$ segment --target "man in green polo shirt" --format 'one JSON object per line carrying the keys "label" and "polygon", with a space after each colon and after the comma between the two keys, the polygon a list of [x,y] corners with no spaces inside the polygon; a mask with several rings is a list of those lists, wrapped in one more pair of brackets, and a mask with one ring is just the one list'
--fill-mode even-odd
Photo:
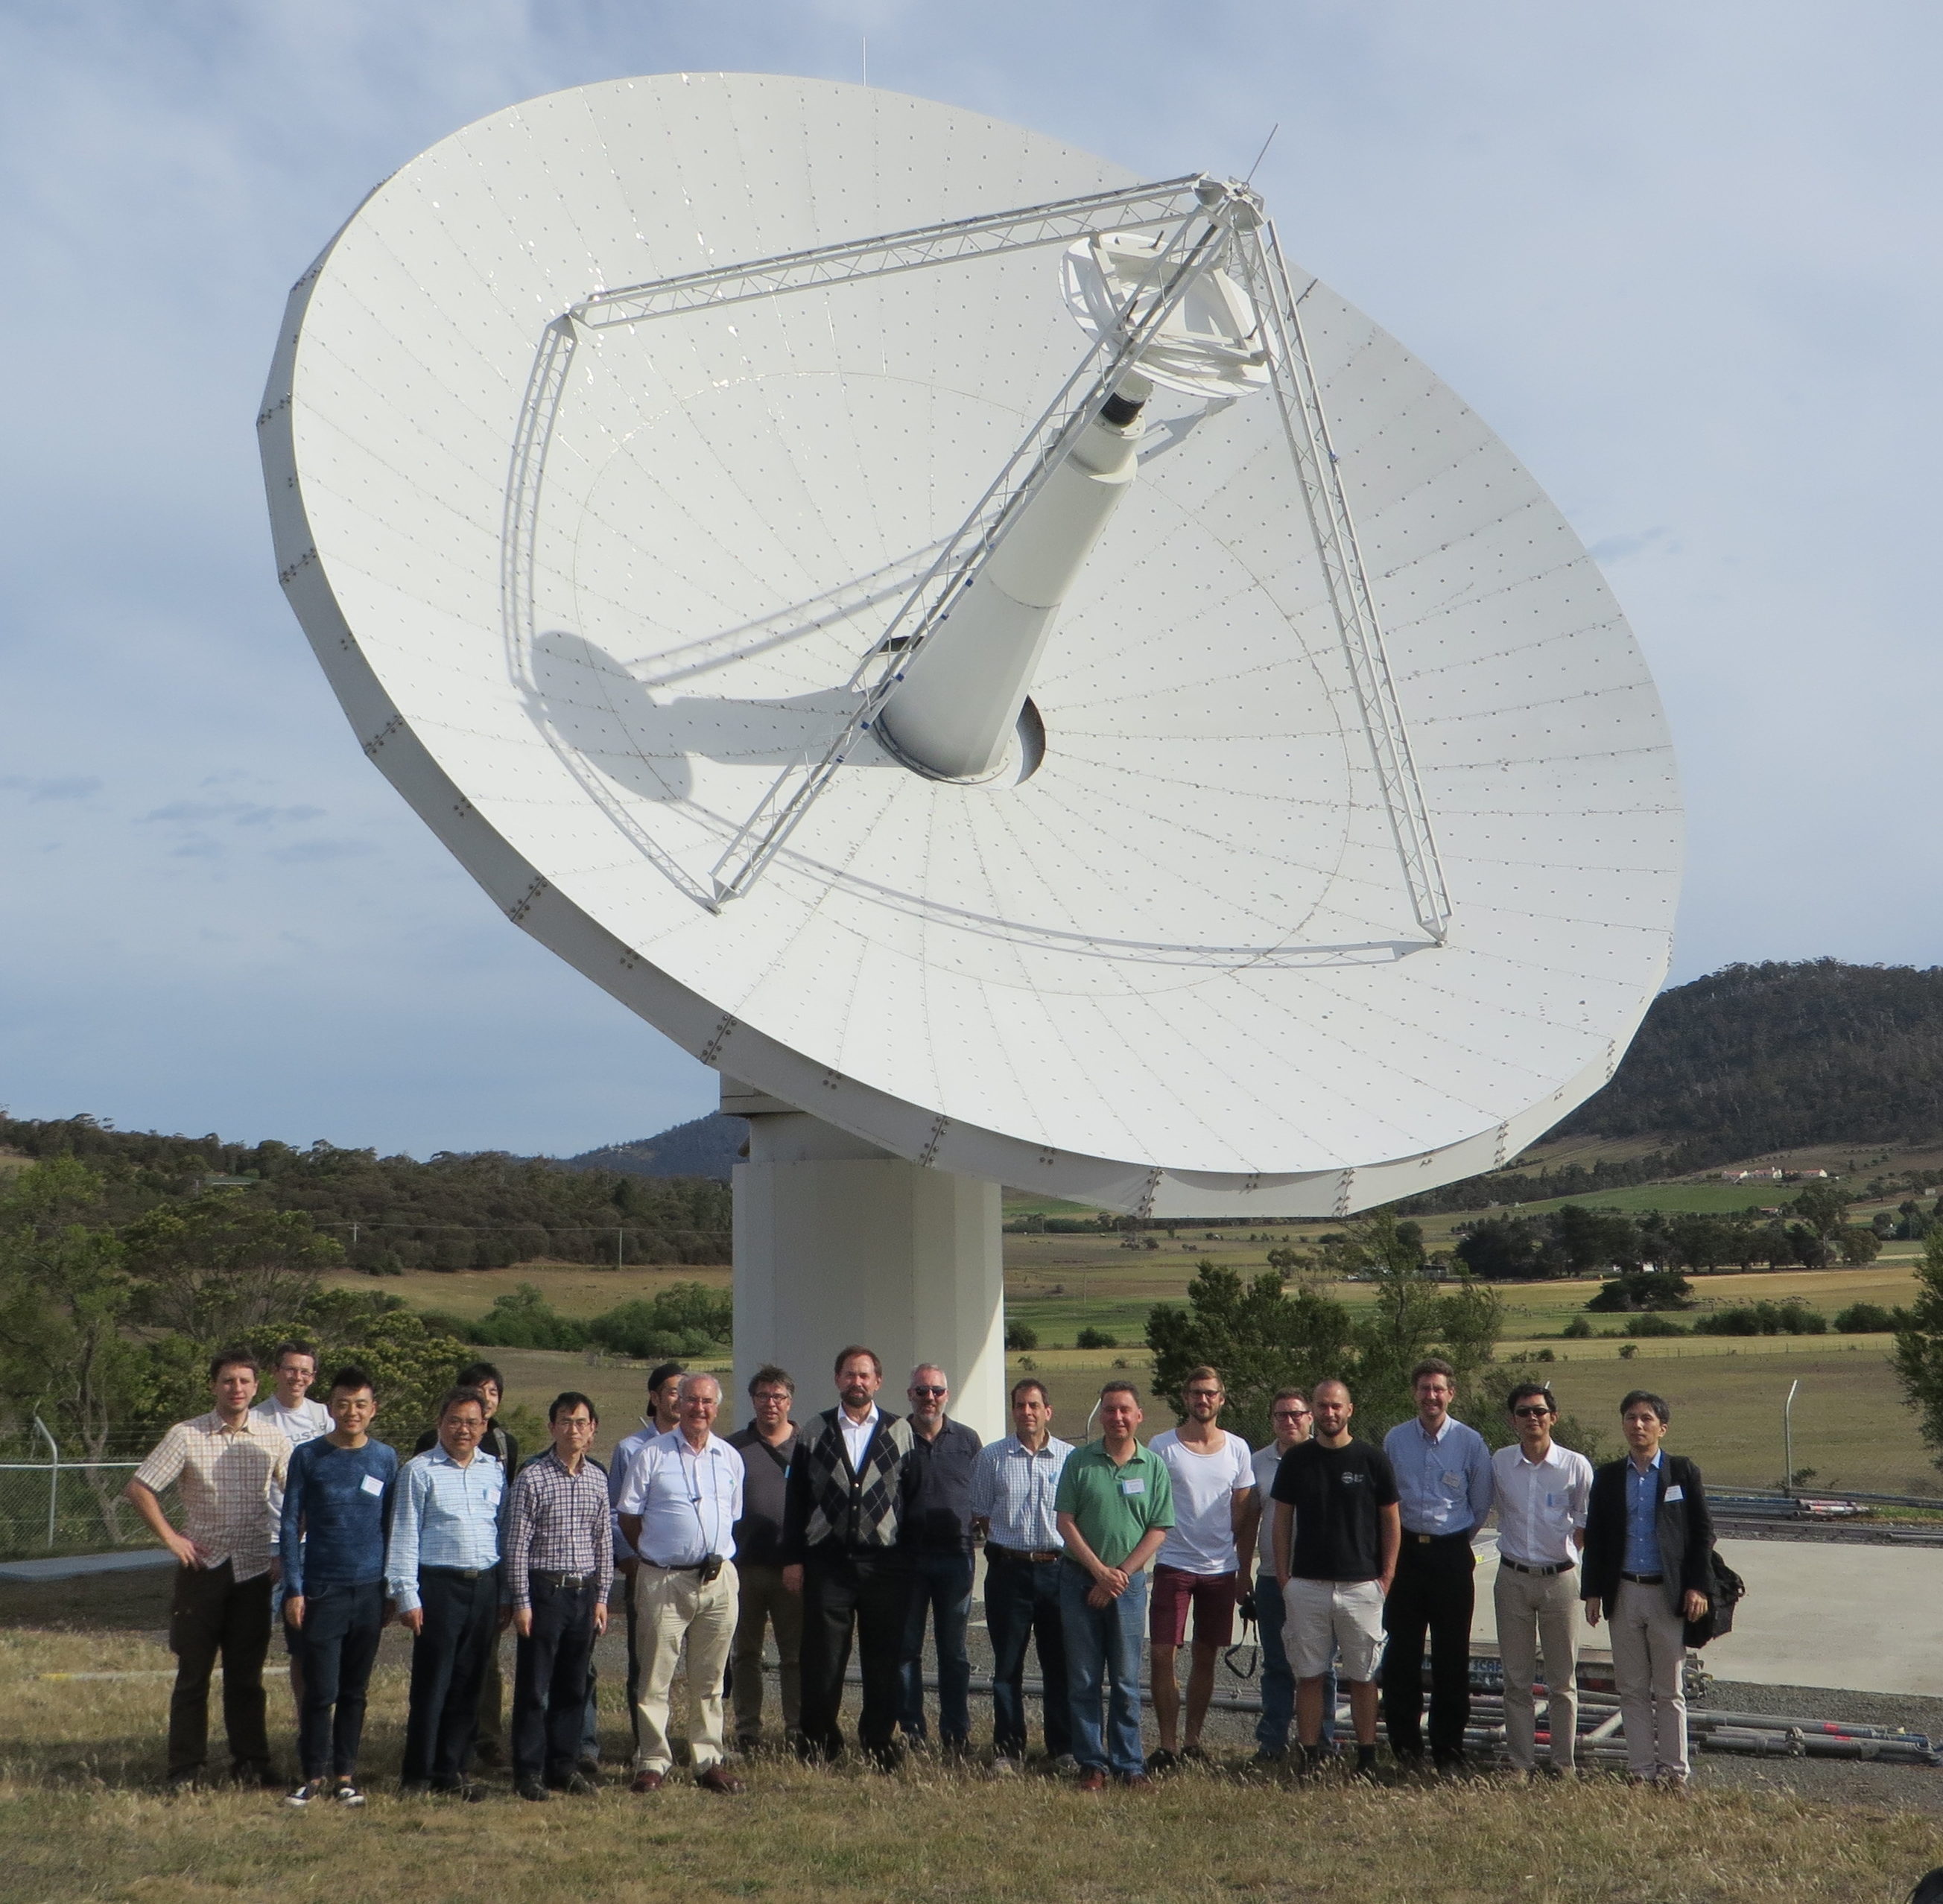
{"label": "man in green polo shirt", "polygon": [[[1117,1379],[1104,1385],[1098,1399],[1102,1438],[1073,1452],[1061,1473],[1055,1499],[1056,1522],[1065,1546],[1060,1593],[1070,1700],[1073,1749],[1082,1769],[1081,1790],[1096,1792],[1106,1787],[1110,1769],[1125,1786],[1145,1790],[1138,1676],[1146,1627],[1146,1568],[1174,1522],[1171,1482],[1165,1463],[1139,1444],[1135,1433],[1144,1417],[1133,1384]],[[1103,1729],[1102,1679],[1110,1683],[1110,1723]]]}

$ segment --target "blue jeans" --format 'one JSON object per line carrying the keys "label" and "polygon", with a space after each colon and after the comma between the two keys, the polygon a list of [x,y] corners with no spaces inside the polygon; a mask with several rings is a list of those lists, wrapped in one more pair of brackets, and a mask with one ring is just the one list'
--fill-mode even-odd
{"label": "blue jeans", "polygon": [[[1284,1643],[1283,1624],[1286,1613],[1285,1602],[1271,1570],[1258,1574],[1252,1597],[1262,1661],[1261,1683],[1262,1713],[1254,1731],[1257,1744],[1264,1751],[1279,1756],[1287,1750],[1294,1725],[1295,1680]],[[1333,1668],[1324,1680],[1324,1707],[1320,1738],[1324,1747],[1334,1747],[1338,1685]]]}
{"label": "blue jeans", "polygon": [[969,1735],[968,1691],[970,1674],[966,1639],[975,1565],[969,1553],[915,1551],[911,1553],[911,1590],[907,1611],[899,1667],[901,1685],[899,1725],[907,1739],[921,1740],[928,1737],[923,1697],[922,1653],[927,1611],[931,1616],[938,1664],[940,1737],[947,1744],[964,1744]]}
{"label": "blue jeans", "polygon": [[1027,1737],[1022,1682],[1027,1645],[1036,1639],[1042,1694],[1045,1743],[1048,1757],[1057,1758],[1072,1750],[1067,1663],[1060,1600],[1061,1577],[1068,1569],[1062,1559],[1036,1562],[1009,1558],[988,1547],[985,1593],[986,1617],[993,1653],[993,1743],[997,1754],[1013,1758],[1024,1756]]}
{"label": "blue jeans", "polygon": [[[1102,1608],[1087,1604],[1093,1582],[1088,1573],[1069,1562],[1062,1562],[1061,1611],[1067,1655],[1073,1754],[1083,1769],[1107,1769],[1122,1776],[1137,1775],[1143,1769],[1139,1673],[1145,1647],[1148,1577],[1144,1571],[1134,1575],[1125,1593]],[[1103,1731],[1102,1722],[1103,1679],[1110,1688],[1110,1718]]]}

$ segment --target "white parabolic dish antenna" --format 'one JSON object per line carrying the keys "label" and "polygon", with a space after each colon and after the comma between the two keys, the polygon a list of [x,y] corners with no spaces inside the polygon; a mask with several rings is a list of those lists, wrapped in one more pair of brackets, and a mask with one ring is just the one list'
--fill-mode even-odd
{"label": "white parabolic dish antenna", "polygon": [[1617,605],[1569,525],[1493,433],[1400,344],[1284,255],[1254,193],[1201,174],[1155,183],[1033,133],[929,101],[795,78],[685,74],[593,84],[509,108],[443,140],[374,190],[294,290],[259,422],[282,581],[367,752],[513,919],[707,1064],[895,1159],[1145,1214],[1336,1215],[1490,1168],[1604,1084],[1665,973],[1681,847],[1676,773],[1657,694]]}

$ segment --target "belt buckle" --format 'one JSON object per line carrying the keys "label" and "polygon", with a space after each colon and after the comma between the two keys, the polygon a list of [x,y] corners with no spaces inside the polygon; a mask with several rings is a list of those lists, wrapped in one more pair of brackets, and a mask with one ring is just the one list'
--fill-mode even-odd
{"label": "belt buckle", "polygon": [[1420,1532],[1414,1535],[1414,1538],[1419,1544],[1429,1544],[1433,1538],[1430,1534]]}

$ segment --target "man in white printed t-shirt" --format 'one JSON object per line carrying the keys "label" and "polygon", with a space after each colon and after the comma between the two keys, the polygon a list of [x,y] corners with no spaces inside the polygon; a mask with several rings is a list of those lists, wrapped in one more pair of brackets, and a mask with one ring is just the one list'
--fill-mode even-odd
{"label": "man in white printed t-shirt", "polygon": [[[1256,1484],[1251,1454],[1247,1442],[1217,1426],[1225,1394],[1217,1372],[1204,1366],[1189,1372],[1182,1392],[1187,1415],[1179,1427],[1155,1436],[1150,1451],[1167,1466],[1174,1493],[1176,1522],[1156,1556],[1150,1611],[1150,1682],[1161,1744],[1148,1762],[1150,1771],[1168,1771],[1182,1758],[1201,1758],[1200,1736],[1211,1697],[1218,1654],[1232,1641],[1239,1582],[1246,1570],[1245,1552]],[[1184,1732],[1180,1725],[1181,1697],[1175,1678],[1176,1654],[1186,1634],[1190,1606],[1194,1617]]]}
{"label": "man in white printed t-shirt", "polygon": [[[292,1339],[280,1344],[274,1352],[270,1369],[275,1384],[271,1397],[250,1409],[255,1419],[284,1433],[293,1449],[333,1430],[335,1424],[325,1404],[308,1397],[318,1374],[318,1354],[314,1344]],[[285,1592],[279,1547],[284,1489],[273,1482],[269,1501],[274,1573],[272,1610],[273,1627],[281,1629],[288,1656],[288,1669],[293,1702],[300,1713],[304,1703],[301,1636],[282,1617]]]}

